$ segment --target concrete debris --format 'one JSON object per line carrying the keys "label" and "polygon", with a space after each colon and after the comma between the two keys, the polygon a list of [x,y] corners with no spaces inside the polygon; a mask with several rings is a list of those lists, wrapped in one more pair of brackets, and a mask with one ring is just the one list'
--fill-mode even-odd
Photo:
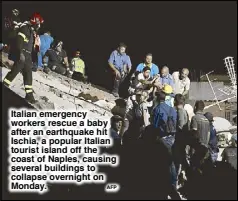
{"label": "concrete debris", "polygon": [[[33,105],[36,109],[43,109],[66,110],[71,109],[78,110],[82,108],[89,111],[96,119],[100,119],[102,115],[103,116],[110,118],[112,115],[110,111],[115,105],[114,100],[115,98],[110,94],[101,90],[99,90],[83,83],[75,81],[63,76],[57,74],[53,72],[47,75],[44,73],[39,71],[37,72],[33,72],[33,86],[35,99],[39,102]],[[22,87],[23,83],[22,75],[20,73],[13,81],[10,87],[10,89],[23,98],[25,97],[24,87]],[[2,80],[10,70],[2,67]],[[83,94],[93,100],[92,103],[84,97],[78,97],[79,94]],[[103,95],[99,96],[104,98],[100,99],[97,95],[102,93]],[[87,89],[88,88],[90,90],[85,92],[81,89]]]}
{"label": "concrete debris", "polygon": [[92,100],[90,101],[95,102],[99,100],[97,96],[92,96],[92,95],[87,93],[86,95],[84,92],[81,92],[78,96],[78,97],[82,97],[86,100]]}
{"label": "concrete debris", "polygon": [[44,96],[40,98],[46,102],[50,101],[49,100],[47,97]]}

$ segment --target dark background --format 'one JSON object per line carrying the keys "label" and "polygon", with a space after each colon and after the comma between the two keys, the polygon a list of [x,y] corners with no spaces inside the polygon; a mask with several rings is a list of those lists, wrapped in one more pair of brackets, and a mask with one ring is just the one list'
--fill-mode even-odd
{"label": "dark background", "polygon": [[234,56],[236,61],[237,49],[237,8],[236,1],[207,2],[174,2],[170,1],[164,2],[154,1],[134,2],[130,1],[122,2],[117,1],[113,2],[105,2],[84,1],[74,2],[70,1],[60,2],[26,2],[2,1],[3,16],[9,11],[14,8],[20,9],[21,14],[21,18],[25,20],[34,12],[40,12],[45,20],[42,30],[50,30],[54,37],[64,42],[64,47],[70,57],[77,48],[81,51],[83,59],[85,60],[91,82],[104,86],[108,86],[108,68],[107,61],[111,52],[117,47],[120,42],[125,42],[128,46],[127,52],[131,58],[134,69],[143,59],[145,54],[149,52],[153,53],[155,63],[160,67],[165,64],[169,66],[172,72],[185,67],[189,68],[191,73],[190,78],[197,78],[201,75],[213,70],[218,74],[222,74],[226,73],[223,60],[227,56]]}

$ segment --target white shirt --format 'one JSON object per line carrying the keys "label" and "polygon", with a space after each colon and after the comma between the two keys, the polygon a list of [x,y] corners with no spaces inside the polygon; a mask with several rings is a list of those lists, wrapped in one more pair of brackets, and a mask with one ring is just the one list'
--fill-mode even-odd
{"label": "white shirt", "polygon": [[140,82],[141,80],[145,81],[149,79],[150,77],[150,76],[147,78],[144,77],[143,73],[139,73],[136,78],[133,84],[134,86],[132,87],[137,88],[144,88],[143,84]]}
{"label": "white shirt", "polygon": [[187,76],[185,79],[181,80],[179,78],[179,72],[174,72],[172,75],[174,82],[174,93],[177,94],[182,94],[186,91],[190,89],[190,80]]}

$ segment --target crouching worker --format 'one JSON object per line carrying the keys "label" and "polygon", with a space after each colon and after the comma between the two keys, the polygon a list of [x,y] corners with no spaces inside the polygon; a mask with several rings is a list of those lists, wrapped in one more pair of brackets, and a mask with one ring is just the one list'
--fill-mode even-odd
{"label": "crouching worker", "polygon": [[35,13],[30,20],[30,22],[21,26],[18,33],[16,40],[16,51],[14,52],[16,60],[14,61],[14,65],[11,70],[6,76],[3,81],[3,84],[9,87],[12,81],[13,81],[20,71],[22,71],[26,95],[25,99],[29,102],[31,103],[35,103],[36,102],[33,95],[32,82],[33,82],[32,73],[32,51],[34,48],[34,32],[38,30],[43,22],[43,18],[37,13]]}
{"label": "crouching worker", "polygon": [[72,79],[74,79],[78,81],[82,81],[85,82],[87,81],[87,77],[85,72],[85,65],[84,61],[80,58],[80,51],[76,51],[75,56],[71,61],[71,65],[72,73],[73,73],[72,75]]}
{"label": "crouching worker", "polygon": [[127,134],[131,136],[128,137],[132,139],[137,139],[143,131],[145,127],[149,125],[149,115],[146,100],[148,96],[148,94],[141,89],[137,89],[134,95],[130,96],[127,101],[125,114],[122,127],[121,133],[122,137],[127,130]]}
{"label": "crouching worker", "polygon": [[48,32],[50,31],[46,32],[42,35],[38,36],[40,37],[40,48],[38,53],[37,56],[38,57],[37,62],[38,70],[43,70],[43,65],[42,61],[45,54],[48,49],[50,49],[50,47],[54,40],[53,37],[52,37],[50,32]]}
{"label": "crouching worker", "polygon": [[[54,71],[59,74],[69,76],[70,74],[70,70],[68,60],[68,58],[65,50],[63,50],[62,45],[63,47],[63,42],[61,41],[57,43],[56,42],[52,49],[48,49],[45,54],[43,61],[45,68],[44,67],[44,72],[49,73],[50,70]],[[48,65],[47,62],[47,57],[48,59]]]}

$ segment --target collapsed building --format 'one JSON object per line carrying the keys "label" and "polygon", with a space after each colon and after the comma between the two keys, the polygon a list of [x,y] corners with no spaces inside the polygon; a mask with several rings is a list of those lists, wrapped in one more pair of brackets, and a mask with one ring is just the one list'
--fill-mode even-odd
{"label": "collapsed building", "polygon": [[[87,110],[92,117],[96,120],[105,117],[109,119],[113,114],[117,113],[121,113],[123,115],[125,108],[125,103],[123,99],[116,99],[113,95],[105,90],[100,89],[96,86],[77,81],[62,75],[52,72],[46,74],[43,72],[39,71],[37,72],[33,72],[33,88],[35,97],[38,102],[32,106],[38,110],[61,110],[65,111],[70,110],[80,111],[80,109]],[[205,102],[208,98],[212,96],[211,92],[207,92],[204,100],[200,95],[202,93],[197,93],[199,90],[194,86],[201,85],[206,85],[206,87],[200,87],[198,88],[204,92],[204,91],[208,91],[209,88],[206,83],[191,83],[191,90],[189,94],[189,104],[186,104],[185,107],[188,112],[190,121],[194,114],[192,105],[194,105],[195,101],[202,98]],[[25,92],[21,74],[18,74],[16,78],[14,79],[10,88],[17,96],[24,98]],[[3,79],[10,70],[8,67],[12,65],[7,58],[7,54],[2,53],[2,66],[3,64],[1,75]],[[222,149],[228,145],[228,142],[231,135],[229,131],[223,132],[219,135],[224,137],[223,133],[225,133],[225,139],[221,140],[222,144]],[[213,107],[206,110],[211,112],[220,117],[225,117],[225,112],[223,116],[217,107]],[[237,102],[237,98],[235,101],[227,101],[230,103]],[[206,90],[203,91],[203,89],[206,88]],[[196,96],[199,94],[199,97]],[[223,110],[223,112],[227,110]]]}
{"label": "collapsed building", "polygon": [[[112,115],[111,110],[115,105],[115,100],[114,96],[107,92],[102,90],[98,89],[90,84],[85,84],[61,75],[51,72],[48,74],[39,71],[37,72],[33,72],[33,84],[34,96],[36,97],[37,103],[33,105],[35,109],[40,110],[77,110],[83,109],[88,110],[89,114],[92,114],[96,119],[100,119],[101,115],[110,118]],[[13,81],[10,87],[11,90],[24,99],[25,93],[21,72]],[[5,64],[5,67],[2,67],[1,75],[2,80],[11,69],[6,68],[7,65]],[[6,62],[6,57],[4,61],[4,56],[2,56],[2,63],[7,63]]]}

